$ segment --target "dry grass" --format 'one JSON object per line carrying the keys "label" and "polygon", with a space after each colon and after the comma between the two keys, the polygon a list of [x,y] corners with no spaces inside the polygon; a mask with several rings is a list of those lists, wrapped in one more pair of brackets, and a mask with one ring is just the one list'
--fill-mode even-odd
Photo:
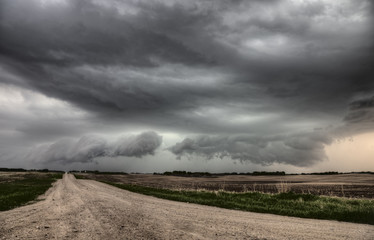
{"label": "dry grass", "polygon": [[185,177],[167,176],[147,174],[111,175],[99,175],[81,174],[81,176],[88,176],[91,178],[102,181],[109,181],[118,183],[131,184],[156,188],[168,189],[191,190],[195,190],[202,189],[212,191],[222,190],[232,192],[253,192],[276,193],[292,192],[299,193],[320,195],[346,197],[351,198],[365,198],[374,199],[374,174],[346,174],[330,176],[299,175],[281,176],[231,176],[233,175],[214,177]]}
{"label": "dry grass", "polygon": [[283,181],[277,184],[276,185],[276,186],[278,193],[285,193],[290,192],[290,188],[291,189],[288,183]]}

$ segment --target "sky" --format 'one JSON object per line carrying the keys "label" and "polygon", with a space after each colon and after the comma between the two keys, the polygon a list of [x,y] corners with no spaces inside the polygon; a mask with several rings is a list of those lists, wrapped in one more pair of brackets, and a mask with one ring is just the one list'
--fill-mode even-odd
{"label": "sky", "polygon": [[40,168],[137,172],[159,172],[177,170],[222,172],[283,171],[289,172],[360,171],[374,171],[374,54],[373,3],[369,0],[255,0],[251,1],[163,0],[111,0],[0,0],[0,167]]}

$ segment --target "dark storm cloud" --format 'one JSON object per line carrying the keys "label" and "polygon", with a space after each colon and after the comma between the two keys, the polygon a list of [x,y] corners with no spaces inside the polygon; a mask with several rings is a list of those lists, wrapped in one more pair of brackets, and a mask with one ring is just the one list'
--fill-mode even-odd
{"label": "dark storm cloud", "polygon": [[349,105],[349,111],[347,115],[345,116],[344,121],[348,123],[357,123],[370,122],[374,123],[374,95],[373,97],[365,99],[358,100],[353,102]]}
{"label": "dark storm cloud", "polygon": [[[186,47],[183,43],[155,30],[144,28],[142,17],[129,17],[121,16],[113,9],[109,9],[95,5],[89,1],[76,2],[72,1],[70,6],[61,8],[57,6],[46,9],[40,7],[36,2],[10,1],[4,1],[2,10],[1,41],[0,47],[2,56],[5,58],[3,62],[10,70],[26,77],[25,84],[43,92],[48,95],[72,102],[89,110],[98,112],[147,111],[157,108],[167,108],[171,105],[186,101],[187,96],[183,97],[181,93],[172,94],[168,100],[161,96],[170,90],[164,87],[162,83],[149,83],[147,79],[131,79],[131,76],[120,76],[124,78],[130,78],[130,81],[123,83],[112,83],[115,77],[98,72],[79,71],[85,66],[102,69],[109,66],[130,66],[155,68],[159,65],[157,61],[175,62],[181,64],[192,65],[209,63],[199,53]],[[190,88],[186,95],[196,90]],[[180,101],[175,95],[182,96]],[[141,67],[134,71],[142,71]]]}
{"label": "dark storm cloud", "polygon": [[109,142],[103,138],[98,136],[84,136],[76,140],[72,139],[62,139],[54,143],[33,148],[28,154],[27,158],[31,159],[36,162],[44,162],[42,163],[54,162],[60,164],[67,164],[77,162],[85,163],[86,162],[91,162],[98,157],[117,157],[119,156],[134,157],[140,158],[146,155],[153,155],[162,142],[162,137],[154,132],[145,132],[135,136],[124,137],[113,142]]}
{"label": "dark storm cloud", "polygon": [[168,149],[179,157],[185,156],[189,157],[195,155],[205,157],[209,159],[218,157],[219,158],[227,157],[244,162],[248,161],[254,163],[265,165],[270,165],[274,163],[280,163],[303,167],[312,165],[318,162],[326,159],[326,155],[324,151],[324,146],[332,143],[332,138],[326,132],[309,132],[311,133],[296,134],[292,136],[277,136],[267,137],[245,136],[200,136],[193,139],[187,138]]}
{"label": "dark storm cloud", "polygon": [[155,149],[156,149],[161,145],[162,141],[162,137],[154,132],[145,132],[139,135],[128,138],[120,139],[115,145],[113,153],[110,154],[110,156],[128,156],[141,157],[148,154],[154,154]]}
{"label": "dark storm cloud", "polygon": [[[299,9],[288,3],[269,3],[254,2],[250,3],[242,2],[231,4],[224,2],[217,2],[211,10],[206,2],[202,2],[201,7],[178,4],[147,3],[133,4],[137,9],[135,14],[121,15],[119,9],[103,7],[90,1],[70,2],[68,6],[48,5],[43,7],[32,1],[4,1],[2,5],[1,44],[0,48],[6,66],[26,76],[26,83],[49,95],[73,102],[92,111],[138,111],[149,112],[156,108],[163,110],[172,115],[177,111],[193,108],[205,104],[206,98],[212,98],[211,105],[220,104],[222,93],[219,89],[227,86],[221,82],[217,82],[217,88],[200,91],[193,86],[185,86],[185,80],[172,86],[166,86],[160,81],[149,82],[150,75],[131,81],[114,84],[115,73],[111,75],[101,72],[82,72],[80,67],[87,66],[102,70],[109,66],[138,67],[133,71],[141,71],[147,69],[157,69],[166,62],[182,64],[188,66],[202,66],[210,71],[218,72],[214,65],[234,74],[227,79],[233,87],[224,95],[236,102],[254,101],[258,94],[253,94],[253,87],[260,88],[260,92],[265,99],[264,106],[271,108],[273,99],[281,99],[277,103],[284,108],[292,106],[298,111],[306,107],[312,110],[331,110],[337,107],[342,107],[342,101],[352,93],[352,87],[362,92],[372,87],[373,83],[368,79],[368,66],[361,64],[367,54],[368,43],[358,38],[351,41],[333,43],[344,37],[344,33],[313,33],[311,18],[325,15],[323,4],[309,4]],[[247,49],[240,49],[243,39],[257,41],[277,41],[277,33],[283,34],[300,54],[295,56],[259,54],[255,46]],[[279,14],[272,17],[267,17],[255,12],[278,7],[283,4],[290,6],[289,14]],[[236,10],[239,16],[253,12],[255,16],[231,23],[229,18]],[[331,97],[331,91],[337,91],[336,100],[328,104],[320,104]],[[238,54],[238,50],[242,52],[248,51],[248,56]],[[225,13],[230,22],[225,23]],[[239,46],[236,50],[231,44]],[[131,76],[120,76],[125,79]],[[358,5],[366,3],[362,0]]]}
{"label": "dark storm cloud", "polygon": [[194,64],[204,60],[199,54],[186,48],[183,44],[157,32],[144,29],[134,23],[137,19],[129,19],[123,18],[113,9],[99,7],[89,1],[69,2],[69,6],[60,6],[56,5],[41,7],[38,1],[26,1],[2,1],[2,36],[1,47],[3,55],[8,56],[18,61],[33,64],[48,64],[63,67],[74,65],[89,64],[108,65],[113,64],[147,66],[154,66],[150,57],[158,57],[171,61],[181,62],[187,64]]}
{"label": "dark storm cloud", "polygon": [[15,130],[23,135],[24,138],[32,138],[29,140],[44,140],[48,139],[50,140],[57,136],[57,137],[73,135],[81,133],[80,129],[72,129],[70,125],[65,123],[38,120],[38,121],[29,120],[27,123],[23,123],[17,128]]}
{"label": "dark storm cloud", "polygon": [[243,162],[247,161],[258,164],[269,165],[277,163],[289,164],[302,167],[309,166],[326,159],[325,147],[333,143],[334,139],[346,138],[356,134],[373,131],[374,129],[374,96],[353,101],[349,104],[347,113],[342,121],[342,125],[325,129],[319,128],[312,132],[308,132],[289,135],[282,135],[259,137],[255,135],[225,136],[216,136],[204,135],[191,138],[186,138],[182,141],[167,149],[179,157],[183,157],[202,156],[209,159],[228,157]]}
{"label": "dark storm cloud", "polygon": [[[354,1],[345,0],[344,4],[328,1],[114,1],[37,1],[5,0],[0,2],[0,81],[5,84],[26,88],[69,103],[87,112],[96,118],[83,120],[115,126],[136,125],[150,129],[159,129],[185,135],[203,135],[203,137],[186,139],[170,148],[175,155],[201,154],[207,157],[226,156],[243,161],[267,164],[276,162],[304,166],[308,166],[325,158],[323,146],[331,144],[331,137],[350,129],[350,133],[373,130],[371,107],[364,104],[360,107],[351,104],[347,114],[346,109],[353,99],[362,99],[373,94],[374,87],[373,54],[372,2],[367,0]],[[25,120],[26,124],[17,125],[14,130],[35,139],[65,137],[80,128],[71,125],[37,124],[37,119]],[[83,156],[99,157],[103,153],[99,143],[94,141],[93,146]],[[334,131],[322,134],[310,131],[315,128],[324,128],[333,124]],[[53,152],[70,143],[61,142],[47,154],[53,159]],[[131,151],[127,149],[117,148],[118,153]],[[364,129],[357,126],[364,121]],[[82,159],[78,153],[74,153],[77,159]],[[83,132],[91,132],[88,126]]]}
{"label": "dark storm cloud", "polygon": [[369,132],[373,131],[374,127],[374,96],[370,96],[372,97],[367,97],[352,101],[349,105],[347,112],[343,120],[343,124],[335,129],[334,133],[339,136],[350,136],[361,133]]}

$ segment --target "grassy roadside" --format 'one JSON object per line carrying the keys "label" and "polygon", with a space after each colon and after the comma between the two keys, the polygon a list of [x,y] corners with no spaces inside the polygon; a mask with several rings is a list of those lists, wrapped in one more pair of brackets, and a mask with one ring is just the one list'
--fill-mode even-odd
{"label": "grassy roadside", "polygon": [[11,178],[6,181],[0,182],[0,211],[4,211],[9,210],[22,205],[30,201],[35,200],[38,196],[42,194],[51,187],[53,182],[57,180],[62,178],[63,173],[53,173],[37,174],[29,173],[24,175],[19,179],[13,179]]}
{"label": "grassy roadside", "polygon": [[[298,217],[319,219],[334,220],[358,223],[370,224],[374,225],[374,200],[358,199],[352,199],[333,197],[318,196],[309,194],[296,194],[291,192],[276,194],[269,194],[256,192],[236,193],[220,191],[216,192],[204,191],[180,191],[164,189],[159,189],[135,185],[119,184],[108,182],[105,183],[127,190],[134,192],[157,197],[177,201],[186,202],[219,207],[223,208],[240,210],[263,213],[270,213],[274,214]],[[76,178],[85,178],[76,174]]]}

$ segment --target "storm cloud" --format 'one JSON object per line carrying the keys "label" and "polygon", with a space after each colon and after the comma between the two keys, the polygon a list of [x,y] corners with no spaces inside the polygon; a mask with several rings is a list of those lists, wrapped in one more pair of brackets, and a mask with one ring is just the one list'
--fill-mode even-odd
{"label": "storm cloud", "polygon": [[179,157],[186,156],[190,157],[194,155],[199,155],[209,159],[217,157],[222,158],[226,157],[243,162],[250,161],[250,162],[265,165],[269,165],[276,163],[290,164],[296,166],[309,166],[326,159],[326,155],[324,151],[324,146],[332,143],[332,138],[325,133],[321,132],[314,132],[310,133],[305,133],[292,136],[254,137],[256,136],[232,136],[228,137],[222,136],[199,136],[193,139],[187,138],[168,149]]}
{"label": "storm cloud", "polygon": [[98,136],[84,136],[78,139],[63,139],[51,144],[43,145],[32,148],[26,157],[36,162],[48,163],[49,162],[57,162],[61,164],[66,164],[75,162],[79,162],[83,163],[87,162],[91,162],[98,157],[117,157],[119,156],[134,157],[140,158],[146,155],[153,155],[162,142],[162,137],[154,132],[145,132],[138,135],[123,137],[115,141],[109,142],[103,138]]}
{"label": "storm cloud", "polygon": [[140,133],[150,129],[163,135],[168,144],[163,147],[177,156],[202,156],[206,158],[226,158],[263,165],[280,164],[299,166],[311,166],[326,159],[325,147],[337,139],[361,133],[374,131],[373,120],[374,72],[372,68],[374,48],[373,37],[373,2],[368,0],[318,1],[293,1],[281,0],[259,1],[207,1],[203,0],[185,1],[173,1],[31,0],[2,0],[0,4],[0,89],[3,97],[0,96],[0,152],[4,156],[18,151],[25,152],[36,145],[41,146],[35,155],[47,162],[65,159],[61,162],[91,162],[96,158],[118,155],[123,157],[151,155],[162,142],[154,136],[145,134],[142,141],[132,138],[120,139],[115,144],[94,136],[100,135],[115,136],[119,132]]}

